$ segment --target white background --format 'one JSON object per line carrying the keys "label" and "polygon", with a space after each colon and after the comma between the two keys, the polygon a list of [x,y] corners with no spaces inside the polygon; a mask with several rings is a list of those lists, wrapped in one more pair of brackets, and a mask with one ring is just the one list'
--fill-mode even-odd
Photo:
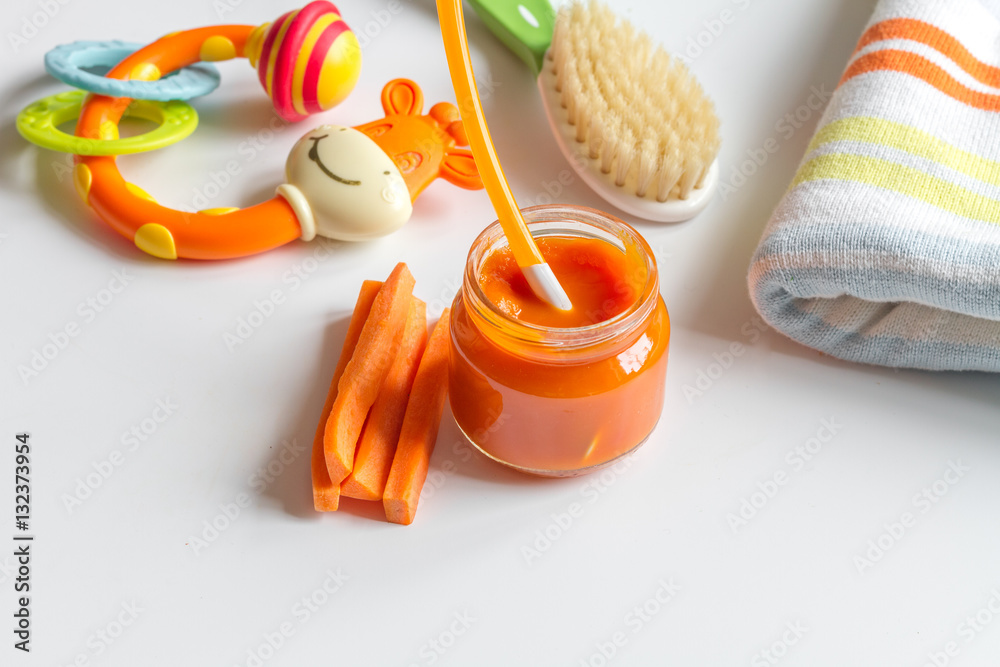
{"label": "white background", "polygon": [[[746,291],[745,270],[767,218],[794,173],[819,114],[790,134],[777,127],[807,101],[811,88],[833,89],[873,6],[856,0],[615,2],[616,9],[680,52],[727,9],[733,14],[718,36],[705,33],[692,67],[716,103],[723,124],[722,179],[773,136],[781,148],[741,187],[693,221],[673,226],[637,224],[656,251],[673,326],[664,418],[628,469],[605,477],[550,480],[527,478],[467,453],[447,413],[431,467],[438,486],[408,528],[385,523],[378,505],[347,501],[335,515],[312,512],[307,452],[359,284],[407,261],[434,316],[455,292],[468,245],[493,216],[486,195],[437,182],[418,200],[410,223],[378,243],[339,246],[315,267],[315,246],[298,242],[252,259],[218,263],[164,262],[146,256],[95,218],[74,193],[64,156],[29,147],[13,129],[15,113],[34,99],[65,89],[42,70],[46,50],[72,40],[121,38],[145,43],[168,31],[221,23],[263,23],[294,6],[288,2],[244,2],[222,16],[209,0],[146,2],[70,0],[16,51],[8,37],[40,10],[36,0],[3,3],[0,150],[0,318],[0,541],[12,545],[14,433],[27,430],[33,446],[33,654],[13,651],[11,549],[0,545],[0,665],[249,665],[269,633],[293,631],[264,665],[920,665],[955,641],[948,665],[987,665],[1000,653],[1000,620],[986,606],[999,588],[1000,384],[994,376],[898,371],[840,363],[759,327]],[[411,0],[383,28],[371,22],[361,81],[347,102],[318,119],[284,129],[253,154],[246,145],[273,117],[247,62],[222,63],[223,85],[195,103],[202,121],[194,136],[165,150],[119,160],[124,174],[166,204],[185,209],[232,159],[242,172],[208,204],[245,206],[271,196],[291,144],[314,123],[359,124],[380,116],[379,91],[389,78],[410,76],[424,88],[427,104],[453,99],[431,1]],[[551,139],[530,73],[470,15],[469,28],[479,79],[496,83],[485,105],[507,174],[523,206],[536,202],[569,168]],[[275,289],[286,299],[246,342],[230,351],[223,339]],[[81,331],[36,377],[23,381],[16,370],[72,321]],[[243,492],[251,502],[207,548],[195,550],[193,539]],[[72,512],[64,500],[117,449],[124,461]],[[121,435],[151,416],[159,399],[180,407],[134,450]],[[729,517],[780,472],[786,480],[746,524],[733,528]],[[870,567],[858,560],[907,511],[915,520]],[[836,423],[836,435],[804,466],[787,454],[819,434],[823,419]],[[289,447],[304,450],[261,493],[251,477]],[[79,305],[99,296],[117,271],[132,279],[92,321]],[[946,472],[951,461],[969,469],[937,502],[913,500]],[[348,579],[306,619],[296,606],[338,571]],[[388,5],[341,0],[344,17],[359,31]],[[563,202],[602,207],[602,202],[576,180],[556,195]],[[110,645],[99,639],[131,602],[142,610]],[[699,397],[684,391],[701,373],[715,376]],[[655,600],[663,579],[680,590],[665,604]],[[583,511],[568,527],[563,516],[575,502]],[[299,285],[287,277],[307,267],[316,269]],[[745,351],[730,362],[724,354],[735,341]]]}

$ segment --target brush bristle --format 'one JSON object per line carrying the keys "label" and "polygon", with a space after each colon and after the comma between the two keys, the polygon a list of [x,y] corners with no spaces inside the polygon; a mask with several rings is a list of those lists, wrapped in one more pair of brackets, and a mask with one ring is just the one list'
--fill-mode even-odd
{"label": "brush bristle", "polygon": [[648,36],[595,0],[575,0],[558,11],[548,65],[555,74],[555,88],[568,115],[577,142],[586,144],[589,157],[598,161],[602,173],[609,174],[620,187],[633,175],[637,196],[644,197],[651,191],[657,200],[685,199],[702,183],[720,148],[719,123],[712,103],[685,64],[672,57]]}

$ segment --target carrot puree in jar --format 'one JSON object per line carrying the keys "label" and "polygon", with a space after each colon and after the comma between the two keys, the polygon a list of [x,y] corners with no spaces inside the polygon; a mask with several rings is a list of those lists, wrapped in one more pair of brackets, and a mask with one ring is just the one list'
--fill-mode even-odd
{"label": "carrot puree in jar", "polygon": [[625,280],[627,273],[626,254],[608,243],[597,239],[558,237],[547,237],[536,240],[539,250],[559,280],[574,306],[570,311],[559,310],[540,300],[534,293],[517,264],[509,247],[498,249],[488,256],[480,270],[479,283],[487,298],[508,316],[519,321],[555,328],[569,328],[589,326],[610,319],[627,309],[637,298],[636,289]]}
{"label": "carrot puree in jar", "polygon": [[573,311],[559,311],[535,297],[512,257],[497,224],[492,225],[473,244],[462,289],[452,306],[452,346],[449,395],[456,422],[472,443],[492,459],[526,472],[554,476],[576,475],[607,465],[641,445],[657,423],[662,409],[670,327],[668,314],[659,293],[658,272],[649,247],[635,230],[607,214],[580,207],[544,206],[523,211],[541,252],[573,302]]}

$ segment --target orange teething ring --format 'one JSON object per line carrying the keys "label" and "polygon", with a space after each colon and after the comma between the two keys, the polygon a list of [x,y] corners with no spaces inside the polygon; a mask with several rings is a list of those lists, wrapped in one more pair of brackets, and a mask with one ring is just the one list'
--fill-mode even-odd
{"label": "orange teething ring", "polygon": [[[418,85],[407,79],[395,79],[382,88],[384,118],[351,128],[325,124],[308,131],[293,147],[286,162],[285,180],[271,200],[244,209],[217,208],[191,213],[163,207],[142,189],[124,179],[113,156],[75,156],[74,181],[82,198],[119,233],[133,240],[138,248],[159,258],[228,259],[256,254],[298,239],[309,241],[317,235],[356,242],[392,233],[410,218],[413,200],[437,177],[469,190],[483,187],[455,105],[441,101],[423,115],[423,96]],[[248,57],[280,116],[291,122],[338,104],[354,87],[361,66],[357,40],[328,0],[314,0],[302,9],[286,13],[275,22],[259,26],[231,25],[201,28],[170,34],[126,57],[105,76],[115,80],[155,80],[196,62]],[[91,140],[117,136],[118,123],[133,100],[94,94],[83,103],[76,129],[77,137]]]}
{"label": "orange teething ring", "polygon": [[[147,253],[166,259],[186,258],[210,260],[242,257],[263,252],[301,237],[301,229],[292,207],[280,196],[245,209],[209,209],[195,213],[184,212],[162,206],[140,188],[126,181],[118,169],[115,156],[79,156],[75,158],[74,180],[83,199],[109,224]],[[248,25],[228,25],[195,29],[169,35],[137,51],[114,67],[106,76],[113,78],[155,78],[202,60],[213,61],[244,57],[247,41],[255,28]],[[76,130],[77,136],[100,139],[117,126],[131,99],[93,95],[83,105]]]}

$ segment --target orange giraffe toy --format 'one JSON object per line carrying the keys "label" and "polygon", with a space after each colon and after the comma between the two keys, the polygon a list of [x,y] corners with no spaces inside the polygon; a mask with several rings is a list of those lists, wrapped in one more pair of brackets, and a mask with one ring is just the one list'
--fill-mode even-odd
{"label": "orange giraffe toy", "polygon": [[[446,103],[436,104],[429,115],[421,116],[422,94],[415,82],[399,79],[386,85],[381,96],[387,117],[355,128],[323,126],[310,132],[294,146],[286,164],[286,180],[272,199],[246,208],[211,208],[196,212],[180,211],[160,204],[151,194],[122,177],[114,155],[75,156],[74,182],[81,197],[107,223],[146,253],[165,259],[227,259],[257,254],[297,239],[310,240],[319,235],[345,240],[363,240],[394,232],[411,217],[413,199],[438,176],[469,190],[483,187],[470,152],[457,147],[467,144],[456,107]],[[112,69],[106,76],[123,79],[153,63],[160,77],[202,59],[220,60],[245,55],[254,27],[233,25],[198,29],[170,35],[132,54]],[[131,100],[91,94],[83,104],[75,134],[93,139],[117,135],[117,126]],[[225,53],[218,54],[205,46],[211,44],[226,44]]]}
{"label": "orange giraffe toy", "polygon": [[432,106],[428,115],[422,115],[423,95],[418,85],[408,79],[397,79],[390,82],[383,88],[381,99],[386,118],[354,127],[373,139],[394,161],[402,173],[413,201],[430,182],[439,176],[464,189],[481,189],[483,185],[470,150],[456,147],[469,145],[457,107],[449,102],[440,102]]}
{"label": "orange giraffe toy", "polygon": [[351,128],[324,124],[309,132],[293,147],[286,165],[287,183],[277,190],[293,207],[303,231],[303,239],[317,235],[346,240],[361,240],[390,233],[410,219],[412,201],[438,176],[466,190],[483,188],[471,151],[458,147],[468,145],[458,109],[453,104],[442,102],[434,105],[428,115],[422,115],[423,95],[418,85],[408,79],[396,79],[385,85],[381,97],[385,118]]}

